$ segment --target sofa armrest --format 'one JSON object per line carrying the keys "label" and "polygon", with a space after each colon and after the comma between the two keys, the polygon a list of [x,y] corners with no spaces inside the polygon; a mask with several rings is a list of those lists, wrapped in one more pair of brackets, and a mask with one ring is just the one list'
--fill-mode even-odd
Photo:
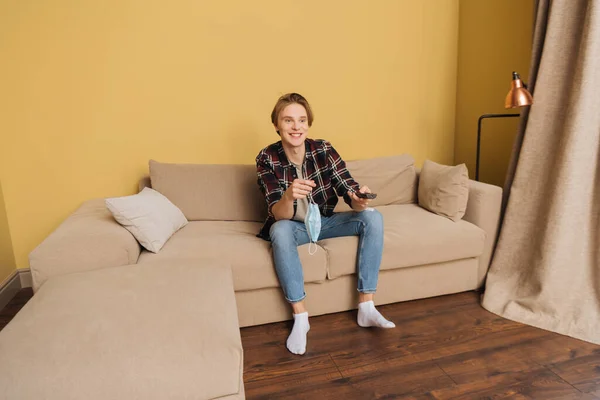
{"label": "sofa armrest", "polygon": [[486,235],[484,250],[479,260],[478,281],[478,288],[482,285],[488,270],[491,256],[495,245],[497,236],[502,198],[502,190],[500,187],[472,180],[469,180],[470,185],[468,202],[465,215],[463,219],[479,227],[485,231]]}
{"label": "sofa armrest", "polygon": [[96,269],[133,264],[137,262],[140,252],[139,244],[130,232],[117,223],[105,205],[104,199],[95,199],[86,202],[72,214],[53,232],[29,254],[29,260],[32,276],[34,292],[47,280],[53,276]]}

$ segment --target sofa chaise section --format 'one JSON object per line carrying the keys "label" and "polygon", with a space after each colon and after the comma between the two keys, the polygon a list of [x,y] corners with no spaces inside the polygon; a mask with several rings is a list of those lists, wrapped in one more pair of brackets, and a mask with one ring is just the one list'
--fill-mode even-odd
{"label": "sofa chaise section", "polygon": [[0,333],[0,399],[90,400],[169,399],[244,399],[243,355],[230,267],[214,260],[179,260],[168,263],[113,267],[56,276],[46,282],[8,325]]}

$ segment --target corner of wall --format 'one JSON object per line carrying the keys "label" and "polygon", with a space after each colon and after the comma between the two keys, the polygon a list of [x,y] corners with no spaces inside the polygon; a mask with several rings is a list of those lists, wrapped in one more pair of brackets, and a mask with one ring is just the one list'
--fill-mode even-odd
{"label": "corner of wall", "polygon": [[9,228],[7,215],[1,181],[0,184],[0,282],[7,278],[16,269],[16,265],[13,246]]}

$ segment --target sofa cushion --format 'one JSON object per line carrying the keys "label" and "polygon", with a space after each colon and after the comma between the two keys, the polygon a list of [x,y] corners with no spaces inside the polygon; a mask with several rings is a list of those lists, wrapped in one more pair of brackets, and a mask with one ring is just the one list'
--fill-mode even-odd
{"label": "sofa cushion", "polygon": [[188,220],[193,221],[205,220],[218,221],[264,221],[267,215],[266,202],[257,185],[256,167],[252,165],[215,165],[193,164],[178,164],[162,163],[152,160],[149,163],[150,176],[152,188],[163,194],[180,209]]}
{"label": "sofa cushion", "polygon": [[[371,201],[370,205],[374,207],[383,205],[416,203],[417,178],[414,163],[414,158],[407,154],[387,157],[383,157],[360,160],[347,161],[346,165],[353,178],[361,185],[367,185],[372,192],[377,193],[377,198]],[[350,207],[344,202],[340,201],[335,210],[337,212],[350,211]]]}
{"label": "sofa cushion", "polygon": [[[415,204],[385,206],[377,207],[384,219],[384,251],[380,269],[385,270],[443,262],[478,256],[482,254],[486,235],[484,231],[476,226],[463,220],[456,222],[429,212]],[[318,242],[327,252],[329,261],[328,272],[328,277],[333,278],[356,273],[356,251],[358,244],[358,236],[340,238],[328,239]]]}
{"label": "sofa cushion", "polygon": [[243,354],[230,268],[214,261],[173,262],[162,265],[133,265],[59,276],[48,280],[0,334],[0,399],[84,399],[88,400],[171,399],[210,399],[243,394],[241,382],[243,367]]}
{"label": "sofa cushion", "polygon": [[469,192],[469,181],[467,168],[464,163],[456,166],[449,166],[438,164],[430,160],[426,160],[420,173],[418,191],[418,204],[422,207],[430,211],[455,221],[461,220],[466,211]]}
{"label": "sofa cushion", "polygon": [[183,213],[162,194],[150,188],[144,188],[140,193],[133,195],[106,199],[106,205],[117,222],[130,232],[145,249],[155,253],[159,251],[173,234],[188,223]]}
{"label": "sofa cushion", "polygon": [[[169,261],[179,257],[190,258],[212,258],[224,261],[232,267],[235,291],[259,289],[280,286],[278,280],[273,262],[271,244],[266,241],[255,236],[262,224],[253,222],[233,221],[192,221],[174,235],[159,253],[155,254],[143,251],[138,262],[142,264],[147,262],[161,260]],[[317,252],[312,256],[308,254],[308,245],[302,245],[298,249],[303,267],[305,282],[317,282],[324,281],[326,277],[326,255],[322,248],[318,248]]]}

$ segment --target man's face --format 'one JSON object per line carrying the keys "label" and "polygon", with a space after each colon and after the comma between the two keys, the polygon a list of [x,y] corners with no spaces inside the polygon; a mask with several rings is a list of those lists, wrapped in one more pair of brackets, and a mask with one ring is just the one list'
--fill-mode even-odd
{"label": "man's face", "polygon": [[279,115],[276,128],[279,132],[284,146],[293,147],[303,146],[309,129],[308,120],[306,109],[301,104],[294,103],[285,107]]}

